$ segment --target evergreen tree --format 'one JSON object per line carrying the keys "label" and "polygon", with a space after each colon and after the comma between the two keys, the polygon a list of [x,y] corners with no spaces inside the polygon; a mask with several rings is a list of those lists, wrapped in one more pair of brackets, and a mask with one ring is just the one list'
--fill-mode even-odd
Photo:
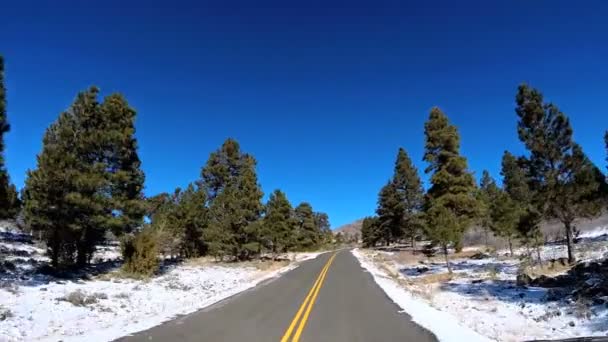
{"label": "evergreen tree", "polygon": [[208,226],[203,232],[203,238],[207,245],[208,252],[215,257],[220,260],[227,256],[238,254],[238,248],[234,231],[234,226],[240,224],[237,220],[238,204],[238,195],[233,187],[228,187],[216,195],[209,207],[209,222]]}
{"label": "evergreen tree", "polygon": [[388,183],[380,190],[376,212],[378,216],[378,227],[384,241],[387,246],[397,237],[401,236],[402,228],[404,225],[405,211],[404,204],[399,195],[396,185],[393,181],[388,181]]}
{"label": "evergreen tree", "polygon": [[479,223],[484,232],[486,249],[488,247],[489,233],[492,227],[492,222],[491,207],[497,196],[500,191],[494,179],[492,178],[487,170],[483,170],[479,188],[477,194],[477,198],[479,205],[479,209],[478,213]]}
{"label": "evergreen tree", "polygon": [[333,236],[330,223],[329,218],[327,214],[323,212],[314,212],[315,224],[321,236],[323,243],[330,243]]}
{"label": "evergreen tree", "polygon": [[403,226],[401,230],[392,232],[395,239],[403,234],[406,238],[410,239],[413,250],[415,251],[415,240],[419,235],[421,228],[421,221],[420,214],[422,209],[424,194],[422,187],[422,183],[419,177],[417,168],[413,164],[411,160],[404,149],[400,147],[395,165],[394,175],[392,181],[395,185],[395,188],[402,204],[403,212]]}
{"label": "evergreen tree", "polygon": [[103,151],[111,151],[105,162],[109,167],[108,179],[111,186],[111,206],[114,213],[114,219],[111,227],[115,235],[119,236],[133,231],[141,225],[146,210],[143,192],[145,176],[141,168],[141,163],[137,151],[137,141],[135,137],[135,125],[136,112],[129,105],[124,97],[119,94],[112,94],[104,99],[100,107],[101,115],[105,122],[105,127],[101,127],[102,134],[106,136],[106,145]]}
{"label": "evergreen tree", "polygon": [[262,244],[274,254],[285,252],[292,248],[295,244],[296,223],[293,216],[293,209],[285,194],[279,190],[275,190],[270,196],[266,206],[266,210],[263,223]]}
{"label": "evergreen tree", "polygon": [[490,218],[491,228],[495,235],[499,236],[507,240],[511,257],[513,254],[513,242],[518,233],[517,226],[519,222],[521,210],[517,202],[514,201],[507,193],[500,189],[492,201],[490,208]]}
{"label": "evergreen tree", "polygon": [[296,207],[294,211],[294,216],[296,224],[297,234],[297,244],[300,249],[309,249],[318,245],[321,240],[320,232],[317,227],[313,210],[310,204],[306,202],[303,202]]}
{"label": "evergreen tree", "polygon": [[39,156],[37,169],[28,173],[25,195],[26,205],[25,217],[31,228],[38,230],[46,240],[55,267],[74,264],[82,266],[90,261],[96,246],[104,239],[106,233],[110,228],[117,236],[139,226],[145,209],[142,203],[143,174],[139,169],[133,125],[135,113],[119,95],[112,95],[100,104],[97,100],[98,88],[92,87],[88,91],[80,93],[68,111],[60,115],[59,119],[47,130],[43,143],[43,149]]}
{"label": "evergreen tree", "polygon": [[244,155],[241,164],[241,171],[238,191],[241,204],[239,214],[240,221],[245,222],[244,226],[236,225],[237,241],[239,245],[241,258],[248,258],[254,254],[259,254],[261,247],[259,243],[257,225],[251,225],[260,219],[264,208],[262,201],[263,193],[257,179],[257,175],[255,169],[257,162],[251,155]]}
{"label": "evergreen tree", "polygon": [[239,259],[247,259],[260,250],[260,246],[257,240],[259,233],[256,225],[252,226],[261,216],[263,208],[261,201],[263,194],[257,181],[257,176],[255,171],[256,163],[255,159],[247,154],[241,153],[239,144],[233,139],[227,139],[218,151],[213,152],[202,172],[201,184],[206,191],[210,209],[209,226],[205,235],[205,239],[209,246],[210,252],[218,256],[229,255]]}
{"label": "evergreen tree", "polygon": [[426,139],[424,160],[430,164],[424,172],[432,174],[430,180],[431,186],[427,193],[425,205],[427,222],[427,235],[442,247],[448,269],[451,273],[451,267],[448,256],[448,248],[451,243],[458,249],[461,245],[462,237],[471,220],[477,215],[478,205],[475,195],[476,188],[472,174],[468,171],[466,159],[460,155],[460,140],[457,128],[449,123],[448,119],[440,109],[436,107],[431,110],[429,119],[425,124],[425,133]]}
{"label": "evergreen tree", "polygon": [[540,226],[542,217],[538,209],[538,204],[533,201],[535,196],[530,186],[531,180],[529,174],[529,163],[524,157],[517,158],[506,150],[503,155],[501,174],[503,177],[503,189],[510,198],[519,208],[519,218],[516,227],[517,235],[527,247],[535,247],[537,254],[539,263],[541,263],[540,252],[540,248],[543,238]]}
{"label": "evergreen tree", "polygon": [[344,239],[344,234],[342,232],[338,232],[335,236],[335,242],[337,245],[341,245],[344,243],[345,237]]}
{"label": "evergreen tree", "polygon": [[540,198],[535,201],[543,204],[542,211],[545,215],[559,219],[564,224],[569,263],[574,262],[573,237],[575,230],[573,223],[576,218],[583,217],[592,217],[599,212],[598,200],[593,198],[598,192],[599,185],[594,173],[594,166],[576,143],[572,139],[573,132],[567,117],[553,103],[544,103],[542,94],[538,91],[525,85],[521,85],[516,96],[516,112],[519,118],[518,127],[519,138],[530,152],[530,174],[539,189],[535,194]]}
{"label": "evergreen tree", "polygon": [[416,168],[404,149],[400,148],[398,152],[395,164],[393,176],[387,185],[382,188],[379,195],[377,212],[380,226],[383,232],[383,236],[386,244],[400,239],[404,237],[410,240],[413,248],[415,249],[415,241],[418,236],[421,229],[421,221],[420,216],[423,200],[423,193],[421,181]]}
{"label": "evergreen tree", "polygon": [[24,208],[25,220],[30,230],[40,232],[41,237],[45,240],[52,264],[54,268],[64,265],[73,264],[74,258],[76,241],[70,207],[67,197],[73,187],[69,180],[76,160],[74,150],[70,148],[73,144],[72,139],[76,133],[74,120],[73,116],[66,112],[61,114],[57,121],[48,128],[43,139],[43,150],[37,157],[37,169],[29,171],[24,192]]}
{"label": "evergreen tree", "polygon": [[207,225],[208,213],[206,206],[206,193],[201,189],[197,189],[192,183],[184,190],[176,189],[173,195],[167,198],[162,195],[154,200],[158,202],[166,200],[158,205],[152,219],[152,226],[158,233],[159,239],[160,249],[164,254],[177,255],[187,258],[202,256],[206,253],[206,246],[203,239],[203,232]]}
{"label": "evergreen tree", "polygon": [[374,246],[379,242],[382,237],[381,231],[380,231],[377,217],[365,217],[362,223],[361,234],[363,243],[363,247],[369,248]]}
{"label": "evergreen tree", "polygon": [[20,204],[15,187],[10,184],[10,178],[6,169],[4,135],[9,132],[10,126],[8,122],[6,104],[6,90],[4,82],[4,61],[3,56],[0,55],[0,219],[7,218],[14,218],[19,210]]}
{"label": "evergreen tree", "polygon": [[170,201],[171,197],[168,193],[164,192],[145,199],[145,209],[146,207],[145,215],[152,221],[154,221],[155,215],[159,214]]}

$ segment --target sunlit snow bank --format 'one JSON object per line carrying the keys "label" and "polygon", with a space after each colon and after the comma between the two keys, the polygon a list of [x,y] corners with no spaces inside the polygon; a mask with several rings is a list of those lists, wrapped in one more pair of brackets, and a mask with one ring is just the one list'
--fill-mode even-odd
{"label": "sunlit snow bank", "polygon": [[426,303],[422,300],[413,296],[388,275],[386,271],[381,269],[370,260],[362,251],[356,249],[351,252],[359,261],[362,267],[368,271],[373,277],[376,283],[383,289],[390,299],[394,301],[405,312],[412,317],[412,321],[429,330],[441,341],[465,341],[469,342],[486,341],[490,340],[463,326],[451,315],[436,309]]}
{"label": "sunlit snow bank", "polygon": [[[198,265],[194,262],[170,267],[161,275],[147,281],[120,278],[111,269],[99,276],[90,280],[62,280],[36,273],[35,268],[48,262],[43,250],[30,241],[24,242],[5,239],[0,244],[1,259],[10,261],[16,268],[0,271],[0,341],[106,341],[153,327],[178,315],[188,314],[252,287],[264,280],[277,276],[296,267],[297,263],[280,263],[269,269],[262,270],[249,264],[210,264]],[[101,263],[119,257],[116,248],[104,247],[95,256]],[[290,255],[290,259],[298,262],[316,257],[321,253],[298,253]]]}
{"label": "sunlit snow bank", "polygon": [[[499,251],[499,258],[486,255],[481,258],[471,257],[452,257],[453,277],[447,277],[445,265],[442,261],[421,256],[415,258],[406,252],[387,252],[355,249],[354,254],[389,296],[420,324],[435,333],[441,341],[470,340],[459,335],[461,330],[452,325],[456,323],[493,340],[513,341],[568,338],[586,336],[608,336],[608,298],[600,297],[589,300],[576,300],[567,295],[560,295],[553,289],[530,286],[517,286],[516,280],[521,260],[505,256],[505,251]],[[608,237],[605,226],[580,235],[580,242],[575,246],[577,259],[587,261],[605,259],[608,251]],[[547,265],[551,259],[566,256],[563,245],[550,244],[542,247],[541,255]],[[552,272],[559,274],[559,268]]]}

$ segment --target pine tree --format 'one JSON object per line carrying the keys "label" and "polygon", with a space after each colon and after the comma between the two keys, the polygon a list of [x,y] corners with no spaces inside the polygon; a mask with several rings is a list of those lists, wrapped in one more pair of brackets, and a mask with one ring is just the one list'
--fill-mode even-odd
{"label": "pine tree", "polygon": [[573,132],[568,119],[554,104],[544,102],[542,94],[538,91],[525,85],[521,85],[516,96],[516,112],[519,118],[518,125],[518,136],[530,152],[530,170],[531,176],[539,188],[536,194],[540,198],[535,202],[543,203],[542,212],[549,217],[556,217],[564,224],[569,263],[575,261],[573,248],[574,220],[580,217],[594,217],[599,211],[598,201],[591,198],[598,192],[599,185],[593,171],[594,166],[585,155],[580,147],[572,139]]}
{"label": "pine tree", "polygon": [[256,163],[255,159],[247,154],[241,153],[239,144],[233,139],[227,139],[218,151],[213,152],[202,172],[201,186],[206,190],[210,210],[209,225],[204,237],[209,246],[210,252],[218,256],[229,255],[239,259],[247,259],[256,253],[261,247],[256,239],[258,232],[252,224],[260,219],[263,208],[261,201],[263,194],[257,181],[257,176],[255,171]]}
{"label": "pine tree", "polygon": [[306,202],[302,202],[294,209],[294,216],[296,224],[297,234],[297,244],[300,249],[311,249],[319,244],[321,236],[316,224],[313,210],[311,205]]}
{"label": "pine tree", "polygon": [[135,113],[120,96],[112,95],[102,104],[97,101],[98,89],[93,87],[87,91],[79,93],[71,107],[48,129],[43,142],[43,149],[39,156],[37,169],[28,173],[25,195],[26,206],[26,220],[33,229],[40,231],[45,238],[55,267],[72,265],[83,266],[90,261],[97,245],[104,239],[106,233],[110,228],[117,235],[130,231],[141,224],[144,210],[141,192],[143,185],[143,174],[139,169],[133,125]]}
{"label": "pine tree", "polygon": [[102,129],[107,143],[104,149],[112,152],[105,162],[110,168],[108,176],[111,187],[111,207],[115,214],[111,227],[115,235],[119,236],[133,231],[141,225],[145,211],[145,203],[143,193],[145,176],[141,168],[141,163],[137,151],[137,141],[135,137],[135,122],[136,112],[129,105],[124,97],[119,94],[112,94],[104,99],[100,107],[101,115],[106,123]]}
{"label": "pine tree", "polygon": [[[176,189],[173,195],[160,205],[152,219],[152,227],[160,233],[159,237],[164,241],[158,241],[161,245],[161,249],[165,254],[178,255],[187,258],[202,256],[206,253],[206,246],[203,239],[203,232],[207,225],[208,215],[208,211],[206,207],[206,193],[201,189],[197,189],[194,184],[190,184],[185,190]],[[161,201],[162,197],[155,200]]]}
{"label": "pine tree", "polygon": [[288,251],[295,245],[296,222],[293,216],[293,209],[285,194],[279,190],[275,190],[270,196],[266,206],[266,211],[263,220],[262,244],[275,255]]}
{"label": "pine tree", "polygon": [[421,223],[420,214],[422,209],[424,194],[422,187],[422,183],[419,177],[417,168],[413,164],[411,160],[404,149],[400,147],[395,165],[394,175],[392,181],[395,185],[396,190],[402,204],[403,212],[403,227],[398,231],[393,231],[394,239],[404,234],[406,238],[410,239],[412,247],[415,253],[415,241],[418,237],[421,229]]}
{"label": "pine tree", "polygon": [[251,225],[260,219],[264,208],[262,201],[263,193],[257,179],[257,175],[255,170],[257,162],[252,156],[245,154],[242,159],[240,171],[239,184],[238,192],[241,203],[239,214],[240,221],[245,222],[244,226],[236,225],[237,241],[239,246],[241,258],[249,259],[251,255],[259,254],[261,247],[258,240],[257,225]]}
{"label": "pine tree", "polygon": [[363,243],[363,247],[370,248],[375,246],[382,237],[381,232],[379,228],[378,219],[377,217],[365,217],[362,223],[361,231],[361,235]]}
{"label": "pine tree", "polygon": [[490,208],[490,215],[491,229],[495,235],[499,236],[507,240],[511,257],[513,254],[513,242],[518,233],[517,226],[519,222],[521,210],[517,202],[514,201],[507,193],[500,189],[492,201]]}
{"label": "pine tree", "polygon": [[16,190],[13,185],[10,184],[10,178],[6,169],[4,135],[10,131],[10,126],[8,122],[6,104],[6,90],[4,82],[4,61],[3,56],[0,55],[0,219],[14,218],[19,209],[20,204]]}
{"label": "pine tree", "polygon": [[540,226],[542,217],[538,209],[538,204],[533,201],[535,197],[530,186],[531,180],[529,174],[529,162],[523,157],[517,158],[509,152],[505,151],[502,158],[502,165],[501,174],[503,177],[503,189],[510,198],[519,208],[519,218],[516,227],[517,235],[527,247],[535,247],[539,263],[543,263],[540,256],[540,248],[543,238]]}
{"label": "pine tree", "polygon": [[315,212],[314,214],[315,224],[320,235],[321,235],[322,243],[330,243],[333,236],[330,223],[329,218],[327,214],[323,212]]}
{"label": "pine tree", "polygon": [[494,179],[492,178],[487,170],[483,170],[479,188],[477,194],[477,198],[479,205],[479,210],[478,215],[479,223],[484,232],[486,249],[488,247],[489,233],[492,226],[492,222],[491,207],[499,192],[499,189]]}
{"label": "pine tree", "polygon": [[425,170],[426,173],[432,173],[430,180],[431,186],[427,193],[425,205],[425,213],[427,220],[427,233],[430,238],[440,244],[444,253],[448,270],[451,271],[448,254],[448,248],[451,243],[458,249],[461,245],[462,237],[471,220],[477,215],[478,205],[475,195],[476,188],[472,174],[468,171],[466,159],[460,155],[460,141],[457,128],[449,123],[448,119],[440,109],[436,107],[431,110],[429,118],[425,125],[425,133],[426,139],[424,160],[430,164]]}
{"label": "pine tree", "polygon": [[209,254],[213,255],[217,259],[222,260],[226,256],[238,254],[238,248],[235,234],[234,233],[234,226],[240,223],[237,221],[238,203],[238,195],[233,187],[229,187],[216,194],[213,200],[209,206],[209,222],[208,226],[203,232],[203,238],[207,246]]}
{"label": "pine tree", "polygon": [[37,157],[37,169],[28,171],[24,193],[24,208],[25,220],[31,230],[40,232],[42,237],[45,241],[53,267],[57,268],[61,265],[73,264],[76,247],[76,237],[73,231],[72,213],[67,197],[73,187],[69,180],[76,161],[75,150],[70,148],[74,144],[70,139],[76,135],[74,117],[66,112],[61,114],[57,121],[48,128],[43,139],[43,150]]}
{"label": "pine tree", "polygon": [[386,185],[381,190],[378,197],[378,203],[376,211],[378,218],[378,225],[383,239],[387,247],[396,238],[401,235],[402,228],[404,225],[405,212],[404,203],[399,195],[396,185],[393,181],[388,181]]}

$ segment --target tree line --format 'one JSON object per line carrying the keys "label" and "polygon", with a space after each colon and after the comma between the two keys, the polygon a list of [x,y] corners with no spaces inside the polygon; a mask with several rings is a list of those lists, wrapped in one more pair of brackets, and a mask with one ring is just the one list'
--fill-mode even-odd
{"label": "tree line", "polygon": [[[528,151],[526,156],[516,156],[504,150],[501,166],[502,186],[498,186],[487,170],[483,170],[479,186],[475,182],[473,174],[468,168],[466,158],[460,154],[460,138],[457,127],[450,123],[448,117],[437,107],[432,109],[424,127],[425,151],[423,159],[427,164],[424,172],[430,175],[430,187],[424,192],[418,171],[403,148],[399,148],[393,176],[379,192],[376,216],[365,218],[362,228],[362,239],[365,246],[371,247],[381,243],[388,244],[406,239],[413,244],[423,236],[439,247],[445,256],[447,268],[451,271],[448,249],[461,250],[464,233],[475,224],[482,227],[487,235],[491,232],[507,241],[512,255],[514,240],[522,243],[531,252],[536,250],[536,259],[541,262],[539,247],[545,242],[539,226],[544,219],[556,219],[563,225],[564,239],[570,264],[575,261],[574,251],[575,221],[581,218],[592,218],[600,214],[607,203],[608,187],[604,173],[587,157],[582,148],[573,140],[573,131],[568,118],[555,104],[545,101],[541,92],[523,83],[518,88],[516,96],[517,135]],[[604,135],[605,148],[608,155],[608,130]]]}
{"label": "tree line", "polygon": [[126,271],[140,274],[151,274],[158,268],[160,255],[184,258],[212,255],[219,259],[247,260],[269,253],[276,255],[290,251],[315,249],[333,240],[327,214],[314,211],[309,203],[300,203],[294,209],[283,192],[275,189],[267,203],[262,203],[263,193],[256,174],[256,160],[252,155],[242,152],[236,139],[227,139],[219,149],[211,153],[201,172],[200,178],[185,188],[147,198],[143,194],[145,177],[138,154],[138,146],[135,131],[136,112],[121,93],[111,94],[100,100],[98,88],[92,87],[78,94],[71,106],[46,129],[35,169],[29,171],[20,197],[10,181],[4,163],[3,136],[9,129],[6,111],[6,90],[4,86],[4,63],[0,55],[0,218],[14,218],[20,212],[26,227],[45,242],[53,268],[60,269],[85,266],[91,262],[97,246],[111,238],[120,240]]}

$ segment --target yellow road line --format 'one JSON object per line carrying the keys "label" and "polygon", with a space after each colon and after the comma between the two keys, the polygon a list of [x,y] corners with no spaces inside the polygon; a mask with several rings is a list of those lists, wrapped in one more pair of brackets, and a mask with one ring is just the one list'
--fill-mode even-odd
{"label": "yellow road line", "polygon": [[[287,342],[293,331],[303,312],[313,295],[316,299],[316,293],[318,293],[318,289],[320,288],[323,281],[331,263],[336,255],[335,252],[326,263],[320,273],[304,300],[296,314],[292,320],[290,325],[283,336],[280,342]],[[304,327],[299,327],[298,329],[301,335],[301,330]],[[310,312],[310,310],[307,310],[306,318]]]}
{"label": "yellow road line", "polygon": [[321,279],[310,301],[309,302],[308,307],[300,323],[292,340],[292,342],[298,342],[304,328],[306,324],[311,311],[316,301],[318,294],[330,267],[334,259],[336,254],[334,254],[330,260],[326,270],[323,274]]}

